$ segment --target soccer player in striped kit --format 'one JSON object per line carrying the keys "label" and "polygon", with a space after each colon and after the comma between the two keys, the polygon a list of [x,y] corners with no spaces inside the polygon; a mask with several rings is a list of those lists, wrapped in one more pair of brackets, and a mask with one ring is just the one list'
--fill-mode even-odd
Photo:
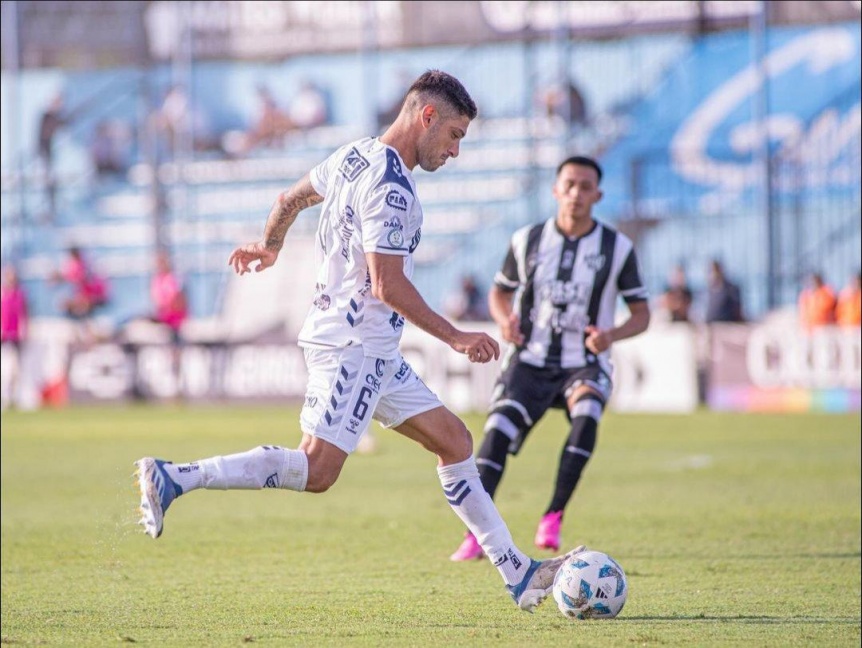
{"label": "soccer player in striped kit", "polygon": [[[601,167],[593,159],[574,155],[559,164],[553,190],[558,206],[556,215],[546,221],[517,230],[512,237],[508,253],[489,295],[489,309],[505,340],[511,343],[495,388],[480,450],[475,458],[483,485],[493,499],[505,469],[508,454],[516,454],[534,426],[549,408],[563,408],[570,426],[559,461],[554,493],[537,530],[534,543],[540,548],[559,549],[562,515],[595,448],[598,425],[612,389],[611,344],[646,331],[650,317],[648,303],[632,242],[624,235],[592,218],[592,208],[601,198]],[[451,559],[459,562],[483,557],[483,549],[469,531]],[[619,325],[614,324],[617,301],[620,295],[629,309],[629,317]]]}

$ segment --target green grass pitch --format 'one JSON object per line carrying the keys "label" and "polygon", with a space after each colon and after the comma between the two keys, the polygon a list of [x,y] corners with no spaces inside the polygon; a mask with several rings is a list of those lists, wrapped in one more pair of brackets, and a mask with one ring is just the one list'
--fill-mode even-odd
{"label": "green grass pitch", "polygon": [[[629,599],[616,620],[579,622],[564,619],[550,599],[532,615],[518,611],[503,589],[502,579],[486,561],[458,565],[447,561],[464,531],[442,495],[433,457],[411,441],[377,427],[377,454],[351,457],[334,489],[321,495],[286,492],[194,492],[175,502],[167,516],[164,535],[154,542],[136,526],[137,496],[132,484],[133,460],[146,454],[182,461],[246,450],[261,444],[295,445],[299,438],[297,409],[284,408],[82,408],[34,413],[5,412],[2,418],[2,643],[13,644],[226,646],[248,644],[315,646],[633,646],[637,645],[860,646],[860,416],[699,414],[688,416],[607,415],[601,427],[597,451],[567,512],[562,531],[567,546],[583,543],[616,557],[629,575]],[[534,528],[550,496],[555,465],[565,431],[560,413],[552,412],[536,430],[505,476],[496,500],[518,544],[531,554]],[[478,414],[466,420],[478,437],[484,418]]]}

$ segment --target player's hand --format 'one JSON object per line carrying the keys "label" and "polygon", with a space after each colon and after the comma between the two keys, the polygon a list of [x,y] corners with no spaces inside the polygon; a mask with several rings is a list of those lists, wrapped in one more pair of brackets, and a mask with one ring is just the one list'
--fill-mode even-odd
{"label": "player's hand", "polygon": [[485,333],[477,332],[468,332],[460,331],[454,343],[451,344],[452,348],[460,353],[466,354],[469,360],[476,363],[486,363],[494,359],[498,359],[500,351],[498,343],[491,337]]}
{"label": "player's hand", "polygon": [[266,248],[263,242],[254,242],[241,247],[234,250],[229,259],[228,264],[233,266],[235,271],[240,275],[251,272],[250,264],[255,261],[259,261],[258,265],[254,268],[254,272],[260,272],[272,266],[278,258],[278,252]]}
{"label": "player's hand", "polygon": [[524,337],[520,329],[520,320],[517,314],[513,312],[510,313],[508,318],[500,327],[502,338],[506,341],[519,346],[523,344],[524,340]]}
{"label": "player's hand", "polygon": [[613,339],[609,332],[600,329],[594,326],[590,325],[584,328],[587,335],[585,342],[587,349],[596,354],[606,351],[613,344]]}

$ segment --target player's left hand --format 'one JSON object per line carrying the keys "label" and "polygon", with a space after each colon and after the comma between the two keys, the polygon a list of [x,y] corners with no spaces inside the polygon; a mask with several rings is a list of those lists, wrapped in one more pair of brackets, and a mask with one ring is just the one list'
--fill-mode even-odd
{"label": "player's left hand", "polygon": [[587,349],[596,354],[606,351],[612,344],[613,340],[609,332],[602,330],[597,327],[591,325],[584,328],[587,335],[585,342]]}
{"label": "player's left hand", "polygon": [[266,248],[263,242],[254,242],[236,249],[231,255],[229,259],[228,264],[233,266],[235,271],[241,275],[251,271],[250,263],[257,260],[260,263],[254,268],[255,272],[260,272],[272,266],[275,262],[278,256],[278,252]]}

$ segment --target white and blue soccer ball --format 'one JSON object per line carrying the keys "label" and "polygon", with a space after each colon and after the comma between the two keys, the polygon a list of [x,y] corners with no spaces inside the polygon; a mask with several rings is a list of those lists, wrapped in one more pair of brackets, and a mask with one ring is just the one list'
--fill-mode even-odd
{"label": "white and blue soccer ball", "polygon": [[553,596],[561,612],[567,617],[577,619],[608,619],[616,617],[623,608],[627,598],[628,588],[625,574],[621,566],[607,554],[597,551],[583,551],[567,558],[556,574],[553,587]]}

